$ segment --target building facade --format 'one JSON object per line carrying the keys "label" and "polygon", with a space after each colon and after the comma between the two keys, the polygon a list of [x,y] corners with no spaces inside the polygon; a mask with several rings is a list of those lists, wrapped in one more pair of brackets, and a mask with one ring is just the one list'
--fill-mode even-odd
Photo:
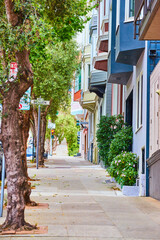
{"label": "building facade", "polygon": [[159,126],[160,122],[159,121],[159,91],[160,87],[159,78],[160,70],[159,66],[160,54],[160,35],[159,31],[160,11],[160,2],[157,0],[145,0],[143,1],[135,1],[135,6],[134,29],[134,37],[143,40],[148,40],[147,43],[148,56],[147,63],[147,90],[148,94],[147,101],[147,136],[146,140],[147,150],[146,155],[147,159],[148,171],[148,177],[146,180],[148,187],[148,195],[160,200],[160,173],[159,175],[160,167],[160,152],[159,141],[160,143]]}
{"label": "building facade", "polygon": [[157,182],[160,183],[160,176],[157,171],[160,167],[160,155],[159,146],[160,142],[159,119],[160,84],[159,80],[160,72],[160,67],[159,63],[160,57],[160,43],[158,25],[160,4],[158,0],[147,0],[143,1],[127,0],[103,0],[99,2],[99,7],[93,11],[88,31],[90,51],[90,56],[88,60],[88,73],[84,80],[83,89],[82,107],[87,109],[87,122],[88,120],[87,144],[86,148],[88,160],[98,163],[99,161],[98,150],[96,140],[96,134],[97,126],[102,115],[113,115],[122,114],[127,124],[132,126],[133,134],[133,142],[130,150],[139,156],[137,185],[139,185],[139,196],[151,196],[160,199],[160,190],[157,192]]}

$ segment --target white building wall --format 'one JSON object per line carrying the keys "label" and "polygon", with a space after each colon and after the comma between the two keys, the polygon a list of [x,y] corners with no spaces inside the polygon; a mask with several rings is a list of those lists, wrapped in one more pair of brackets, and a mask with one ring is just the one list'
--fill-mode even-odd
{"label": "white building wall", "polygon": [[[142,150],[144,147],[146,152],[146,115],[147,111],[146,107],[147,97],[147,46],[145,50],[142,54],[137,64],[133,69],[133,74],[130,79],[126,87],[125,95],[125,99],[127,99],[127,98],[133,89],[133,120],[132,118],[133,124],[133,140],[132,151],[135,153],[139,156],[139,167],[140,191],[140,195],[143,196],[145,195],[145,177],[143,173],[142,175]],[[138,130],[137,127],[137,79],[139,75],[142,71],[143,73],[143,98],[142,119],[142,125]]]}

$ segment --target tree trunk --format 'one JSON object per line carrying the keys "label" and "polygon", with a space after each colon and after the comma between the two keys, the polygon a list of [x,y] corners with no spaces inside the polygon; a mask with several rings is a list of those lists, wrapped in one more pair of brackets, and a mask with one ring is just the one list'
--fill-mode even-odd
{"label": "tree trunk", "polygon": [[19,105],[20,97],[18,96],[16,87],[15,87],[9,91],[7,95],[3,101],[2,122],[2,141],[3,145],[6,164],[7,190],[7,216],[2,228],[9,228],[13,229],[24,228],[32,228],[34,227],[25,222],[24,215],[25,204],[24,197],[24,192],[28,184],[27,177],[25,176],[23,171],[22,156],[24,156],[24,151],[23,146],[21,140],[22,135],[21,128],[21,122],[19,116]]}
{"label": "tree trunk", "polygon": [[[41,118],[40,122],[41,120],[40,127],[40,131],[39,148],[39,166],[44,166],[44,150],[45,152],[44,147],[45,141],[46,125],[47,121],[46,120],[46,113],[41,113]],[[38,112],[36,108],[34,108],[33,111],[34,124],[35,128],[36,136],[36,147],[37,145],[37,139],[38,123]]]}
{"label": "tree trunk", "polygon": [[27,140],[29,136],[29,132],[30,120],[31,110],[27,111],[24,112],[26,113],[20,113],[21,119],[22,137],[22,142],[23,144],[22,149],[24,150],[21,152],[25,154],[22,154],[22,163],[24,176],[26,177],[27,181],[26,185],[26,189],[24,189],[24,199],[25,205],[36,206],[37,204],[37,203],[33,201],[32,202],[30,198],[31,190],[31,184],[28,180],[30,179],[28,175],[27,168],[27,160],[26,156],[27,144]]}
{"label": "tree trunk", "polygon": [[[24,155],[24,149],[22,143],[22,137],[21,124],[19,112],[19,103],[20,99],[28,88],[33,84],[33,74],[31,66],[29,59],[29,54],[28,50],[24,46],[23,50],[13,52],[14,57],[18,65],[18,71],[16,80],[12,82],[6,82],[4,86],[7,88],[3,92],[3,100],[2,107],[3,105],[2,116],[2,141],[6,164],[7,190],[7,216],[4,224],[1,226],[3,230],[4,228],[10,229],[27,228],[31,229],[36,228],[25,221],[24,216],[25,203],[24,198],[24,192],[28,183],[27,179],[23,171],[22,158]],[[14,28],[16,26],[20,26],[23,24],[24,16],[22,12],[18,12],[14,11],[14,1],[10,0],[4,0],[5,6],[8,23]],[[4,55],[2,60],[8,66],[9,62]]]}
{"label": "tree trunk", "polygon": [[35,107],[33,107],[32,116],[33,114],[33,124],[32,124],[34,132],[35,132],[35,147],[37,147],[37,136],[38,122],[38,113]]}
{"label": "tree trunk", "polygon": [[45,150],[44,146],[45,142],[46,126],[47,122],[46,118],[46,114],[42,114],[41,117],[41,129],[40,133],[41,131],[40,144],[40,150],[39,161],[39,165],[42,166],[44,165],[44,154]]}
{"label": "tree trunk", "polygon": [[24,154],[22,156],[22,160],[23,168],[24,176],[27,178],[29,178],[27,170],[27,160],[26,156],[27,144],[27,140],[29,136],[29,129],[30,113],[30,109],[29,111],[25,111],[25,113],[20,112],[21,121],[22,135],[23,150]]}

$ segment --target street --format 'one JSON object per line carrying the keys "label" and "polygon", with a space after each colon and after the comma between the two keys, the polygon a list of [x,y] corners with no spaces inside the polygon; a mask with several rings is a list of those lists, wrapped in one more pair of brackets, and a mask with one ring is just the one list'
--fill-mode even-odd
{"label": "street", "polygon": [[[36,188],[32,190],[32,200],[42,204],[38,207],[27,207],[25,211],[26,221],[32,224],[37,224],[38,227],[43,226],[46,231],[39,234],[34,233],[15,235],[0,236],[1,239],[13,240],[17,239],[30,240],[28,239],[45,240],[89,240],[120,239],[130,240],[133,239],[160,239],[160,202],[152,198],[132,197],[127,197],[122,195],[121,191],[114,188],[115,184],[110,182],[110,178],[104,169],[80,158],[72,157],[68,157],[65,149],[65,145],[57,149],[57,154],[45,162],[45,167],[37,170],[34,164],[29,163],[29,176],[38,181],[32,181],[32,186]],[[0,220],[0,224],[4,221],[6,214],[6,209],[4,209],[4,216]]]}

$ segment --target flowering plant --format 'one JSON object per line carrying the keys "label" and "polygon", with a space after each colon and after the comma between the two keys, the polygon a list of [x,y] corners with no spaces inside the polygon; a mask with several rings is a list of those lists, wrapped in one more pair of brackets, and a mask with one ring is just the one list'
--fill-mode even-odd
{"label": "flowering plant", "polygon": [[128,126],[124,126],[113,136],[113,140],[111,141],[110,148],[108,154],[108,159],[109,163],[111,163],[113,159],[123,151],[123,152],[126,151],[128,152],[129,150],[129,148],[132,143],[133,132],[132,131],[132,127]]}
{"label": "flowering plant", "polygon": [[114,177],[115,179],[121,186],[126,185],[132,186],[136,181],[136,176],[137,178],[138,173],[137,169],[138,159],[137,155],[131,152],[122,152],[122,153],[115,157],[111,163],[110,167],[107,169],[111,177]]}

